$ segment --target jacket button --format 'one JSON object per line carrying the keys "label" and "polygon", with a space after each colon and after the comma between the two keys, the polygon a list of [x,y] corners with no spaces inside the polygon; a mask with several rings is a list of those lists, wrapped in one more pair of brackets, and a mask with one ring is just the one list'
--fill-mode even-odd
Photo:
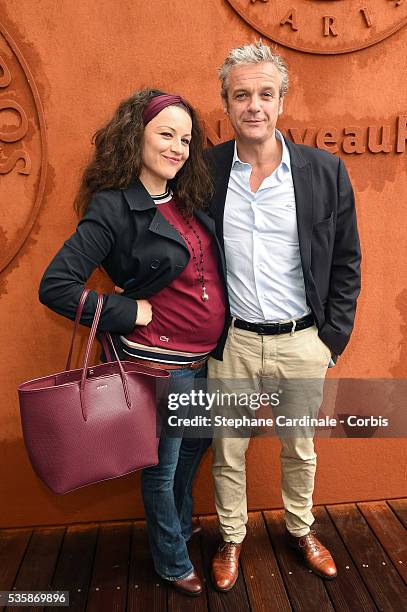
{"label": "jacket button", "polygon": [[151,268],[153,269],[157,269],[160,265],[160,260],[158,259],[153,259],[151,262]]}

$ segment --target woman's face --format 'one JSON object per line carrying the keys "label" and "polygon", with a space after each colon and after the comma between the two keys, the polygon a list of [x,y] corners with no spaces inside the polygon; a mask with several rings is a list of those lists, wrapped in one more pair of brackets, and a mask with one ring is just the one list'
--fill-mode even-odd
{"label": "woman's face", "polygon": [[188,113],[179,106],[169,106],[164,109],[147,124],[144,131],[142,154],[142,168],[140,174],[141,181],[151,193],[159,193],[166,190],[166,181],[173,178],[189,157],[189,148],[191,139],[192,121]]}

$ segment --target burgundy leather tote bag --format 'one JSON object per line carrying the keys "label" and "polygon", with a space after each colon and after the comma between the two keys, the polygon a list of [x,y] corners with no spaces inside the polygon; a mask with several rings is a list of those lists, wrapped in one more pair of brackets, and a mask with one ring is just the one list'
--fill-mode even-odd
{"label": "burgundy leather tote bag", "polygon": [[22,383],[18,389],[21,419],[25,444],[33,467],[40,479],[55,493],[62,494],[90,484],[118,477],[158,463],[158,445],[156,415],[156,403],[164,394],[169,373],[119,359],[109,333],[105,334],[104,343],[110,343],[115,360],[99,365],[89,367],[89,360],[103,304],[103,296],[99,294],[96,309],[86,347],[83,368],[70,370],[73,345],[83,307],[89,291],[85,289],[81,296],[77,312],[65,371]]}

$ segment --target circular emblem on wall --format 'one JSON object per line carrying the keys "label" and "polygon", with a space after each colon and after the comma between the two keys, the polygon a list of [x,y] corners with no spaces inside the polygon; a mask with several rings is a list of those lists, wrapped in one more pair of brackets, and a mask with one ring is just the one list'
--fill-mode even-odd
{"label": "circular emblem on wall", "polygon": [[262,34],[282,45],[306,52],[321,54],[335,54],[352,52],[373,45],[389,36],[407,24],[407,0],[378,0],[366,2],[362,0],[227,0],[230,4],[248,24]]}
{"label": "circular emblem on wall", "polygon": [[0,203],[0,272],[6,267],[19,251],[30,233],[38,213],[45,186],[45,165],[46,155],[44,117],[37,89],[26,62],[16,44],[0,23]]}

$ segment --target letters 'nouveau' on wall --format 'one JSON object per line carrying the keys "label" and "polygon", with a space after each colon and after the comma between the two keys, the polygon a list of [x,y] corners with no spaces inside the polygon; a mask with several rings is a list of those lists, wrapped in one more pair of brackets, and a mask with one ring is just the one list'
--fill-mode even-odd
{"label": "letters 'nouveau' on wall", "polygon": [[[343,127],[331,126],[293,126],[285,125],[283,118],[280,128],[285,135],[297,144],[303,144],[316,147],[333,153],[350,154],[359,154],[370,153],[374,154],[383,153],[405,153],[407,142],[407,113],[389,120],[387,124],[381,125],[377,124],[363,125],[347,125]],[[216,145],[226,140],[233,138],[233,132],[227,118],[221,118],[216,121],[206,118],[205,125],[207,141],[211,145]]]}

